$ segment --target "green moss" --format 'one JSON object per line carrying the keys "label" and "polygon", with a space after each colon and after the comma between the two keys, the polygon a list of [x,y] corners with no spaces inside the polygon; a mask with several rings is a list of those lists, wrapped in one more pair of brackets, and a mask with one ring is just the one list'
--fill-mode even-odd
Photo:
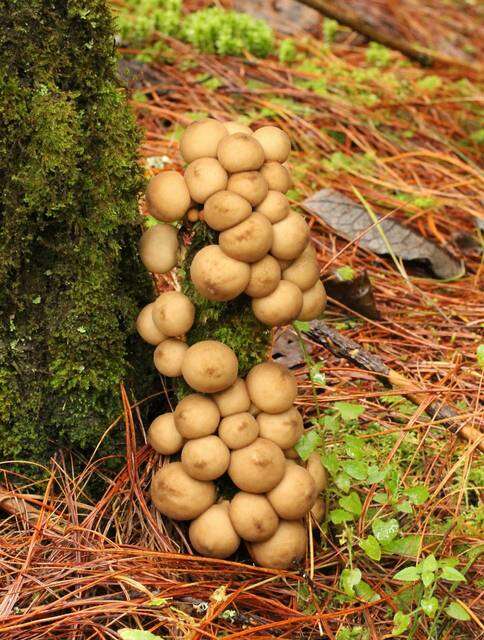
{"label": "green moss", "polygon": [[120,410],[119,382],[137,380],[136,393],[144,393],[154,379],[148,353],[134,333],[134,319],[139,308],[151,294],[151,284],[135,253],[138,230],[137,195],[143,187],[142,173],[136,161],[139,136],[115,77],[116,65],[111,17],[103,0],[78,0],[67,3],[57,0],[0,0],[2,14],[0,80],[0,270],[0,457],[47,461],[49,455],[64,443],[90,452]]}

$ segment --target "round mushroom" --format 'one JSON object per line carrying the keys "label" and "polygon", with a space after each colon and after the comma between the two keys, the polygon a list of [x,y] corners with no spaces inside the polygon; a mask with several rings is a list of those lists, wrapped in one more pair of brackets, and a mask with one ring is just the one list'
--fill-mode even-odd
{"label": "round mushroom", "polygon": [[265,161],[264,150],[257,140],[250,134],[239,132],[224,137],[219,143],[217,150],[217,156],[220,163],[229,173],[233,173],[245,171],[251,171],[259,169]]}
{"label": "round mushroom", "polygon": [[168,224],[156,224],[142,234],[139,243],[139,251],[141,260],[148,271],[155,273],[166,273],[177,265],[179,247],[178,240],[178,236],[176,228]]}
{"label": "round mushroom", "polygon": [[279,414],[291,408],[297,395],[297,385],[296,380],[292,373],[285,366],[272,362],[265,362],[253,367],[247,376],[246,381],[247,389],[251,400],[260,411],[272,414]]}
{"label": "round mushroom", "polygon": [[325,502],[321,499],[317,499],[310,511],[311,518],[313,527],[315,527],[323,521],[325,513]]}
{"label": "round mushroom", "polygon": [[230,191],[222,190],[209,197],[205,203],[203,211],[203,218],[207,225],[213,229],[219,231],[223,231],[232,227],[240,223],[250,216],[252,212],[252,208],[249,202],[241,196]]}
{"label": "round mushroom", "polygon": [[189,163],[200,158],[216,158],[218,143],[229,133],[222,122],[208,118],[190,124],[185,130],[180,140],[180,152],[185,162]]}
{"label": "round mushroom", "polygon": [[257,206],[256,211],[263,215],[273,224],[282,220],[288,215],[290,210],[289,206],[289,202],[284,194],[278,191],[273,190],[269,190],[264,200]]}
{"label": "round mushroom", "polygon": [[247,200],[252,206],[256,206],[262,202],[266,196],[268,191],[268,185],[264,177],[257,171],[247,171],[233,174],[228,178],[227,189],[238,194]]}
{"label": "round mushroom", "polygon": [[278,262],[272,255],[266,255],[260,260],[250,265],[250,277],[249,282],[244,292],[254,298],[267,296],[277,288],[281,278],[281,270]]}
{"label": "round mushroom", "polygon": [[319,494],[327,488],[328,478],[326,470],[321,461],[320,453],[314,452],[309,457],[306,464],[306,469],[313,479],[315,483],[317,493]]}
{"label": "round mushroom", "polygon": [[262,214],[255,212],[242,222],[235,226],[220,233],[219,238],[219,246],[225,254],[234,259],[251,263],[256,262],[265,256],[271,248],[272,242],[272,226],[268,219]]}
{"label": "round mushroom", "polygon": [[190,270],[190,274],[192,282],[199,293],[210,301],[225,301],[233,299],[242,293],[248,285],[250,278],[250,266],[246,263],[234,259],[226,255],[218,245],[208,245],[199,250],[193,259]]}
{"label": "round mushroom", "polygon": [[256,318],[263,323],[269,326],[280,326],[288,324],[297,318],[301,311],[303,304],[303,295],[299,288],[292,283],[285,280],[281,280],[274,291],[270,295],[252,299],[252,309]]}
{"label": "round mushroom", "polygon": [[189,536],[191,544],[196,551],[204,556],[223,559],[228,557],[236,551],[240,544],[240,539],[235,530],[230,519],[227,505],[223,503],[213,505],[190,524],[189,531]]}
{"label": "round mushroom", "polygon": [[294,406],[286,411],[279,414],[260,413],[257,417],[257,421],[259,425],[260,436],[276,443],[281,449],[286,450],[294,446],[302,436],[304,431],[302,417],[299,412]]}
{"label": "round mushroom", "polygon": [[136,321],[136,329],[143,340],[150,344],[156,346],[168,337],[162,333],[156,326],[153,320],[152,312],[153,310],[153,303],[148,303],[140,312]]}
{"label": "round mushroom", "polygon": [[310,230],[303,217],[294,211],[290,211],[288,215],[282,220],[273,225],[273,242],[271,252],[275,257],[284,260],[293,260],[300,256],[302,252],[308,243]]}
{"label": "round mushroom", "polygon": [[154,450],[164,455],[171,455],[177,453],[183,446],[184,440],[176,427],[173,413],[169,412],[161,415],[153,420],[148,430],[147,436],[147,440]]}
{"label": "round mushroom", "polygon": [[260,173],[266,180],[269,189],[283,193],[287,192],[291,186],[292,182],[290,174],[286,167],[278,162],[265,162],[260,169]]}
{"label": "round mushroom", "polygon": [[307,470],[300,466],[294,461],[285,459],[285,472],[283,478],[273,489],[268,492],[267,496],[273,508],[280,517],[286,520],[298,520],[308,513],[315,501],[317,496],[316,486],[312,477]]}
{"label": "round mushroom", "polygon": [[249,412],[242,412],[225,417],[221,421],[218,430],[218,434],[221,439],[229,449],[236,450],[247,446],[256,440],[259,434],[259,426],[255,418]]}
{"label": "round mushroom", "polygon": [[251,543],[248,547],[250,553],[254,561],[259,565],[263,567],[278,569],[288,569],[296,563],[304,558],[306,550],[306,531],[304,525],[299,521],[287,521],[281,520],[274,534],[267,541]]}
{"label": "round mushroom", "polygon": [[283,270],[282,275],[283,279],[291,282],[297,286],[303,293],[315,285],[319,278],[320,272],[315,249],[311,243],[308,244],[301,254]]}
{"label": "round mushroom", "polygon": [[263,495],[244,492],[238,492],[230,502],[229,513],[230,518],[235,530],[240,537],[246,541],[251,542],[259,542],[269,539],[275,532],[279,523],[279,519],[267,498]]}
{"label": "round mushroom", "polygon": [[190,440],[186,442],[182,449],[181,458],[182,465],[185,471],[193,478],[205,481],[214,480],[224,474],[228,467],[230,459],[230,454],[229,450],[222,440],[218,436],[212,435]]}
{"label": "round mushroom", "polygon": [[187,384],[197,391],[204,393],[215,393],[226,389],[234,383],[237,377],[238,369],[237,357],[232,349],[221,342],[212,340],[205,340],[192,345],[186,352],[182,365],[182,374]]}
{"label": "round mushroom", "polygon": [[210,196],[219,191],[226,189],[228,177],[227,173],[220,163],[216,159],[203,157],[192,161],[185,170],[185,180],[191,197],[195,202],[204,203]]}
{"label": "round mushroom", "polygon": [[181,375],[181,369],[183,360],[188,349],[188,345],[183,341],[176,339],[166,339],[155,348],[154,355],[154,364],[159,373],[168,377],[177,377]]}
{"label": "round mushroom", "polygon": [[213,398],[219,410],[222,417],[226,417],[231,415],[248,411],[250,407],[250,400],[244,379],[238,378],[233,384],[225,390],[214,394]]}
{"label": "round mushroom", "polygon": [[281,481],[285,470],[285,459],[281,449],[271,441],[262,438],[258,438],[248,446],[232,451],[228,472],[231,479],[236,486],[245,492],[260,494],[271,490]]}
{"label": "round mushroom", "polygon": [[174,416],[175,425],[179,432],[184,438],[189,439],[199,438],[213,434],[217,429],[220,419],[220,414],[216,404],[212,399],[199,394],[191,394],[184,397],[178,404],[175,409]]}
{"label": "round mushroom", "polygon": [[170,291],[160,294],[153,304],[153,320],[156,327],[165,335],[169,337],[179,336],[188,332],[193,325],[195,314],[195,308],[189,298],[181,292],[177,291]]}
{"label": "round mushroom", "polygon": [[156,508],[163,514],[175,520],[191,520],[197,517],[215,503],[216,497],[215,483],[196,480],[190,477],[185,471],[180,462],[174,462],[163,467],[154,474],[151,484],[151,498]]}
{"label": "round mushroom", "polygon": [[146,200],[149,213],[157,219],[166,222],[171,222],[182,219],[189,208],[191,201],[190,194],[183,176],[179,173],[175,171],[164,171],[153,177],[148,184],[146,192]]}
{"label": "round mushroom", "polygon": [[247,134],[252,135],[252,131],[249,126],[243,124],[235,121],[229,121],[223,123],[229,135],[236,133],[243,133]]}
{"label": "round mushroom", "polygon": [[305,321],[313,320],[321,315],[326,306],[327,297],[323,283],[319,279],[315,284],[315,285],[303,293],[303,302],[301,310],[297,316],[298,320]]}
{"label": "round mushroom", "polygon": [[253,137],[260,143],[264,151],[265,157],[267,161],[274,161],[282,163],[286,161],[289,155],[291,148],[291,143],[289,137],[284,131],[277,127],[273,126],[265,126],[258,129],[253,133]]}

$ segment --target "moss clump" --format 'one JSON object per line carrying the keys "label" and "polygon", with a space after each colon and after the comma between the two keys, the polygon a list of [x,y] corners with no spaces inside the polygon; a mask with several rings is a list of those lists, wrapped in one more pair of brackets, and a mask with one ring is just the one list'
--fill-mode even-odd
{"label": "moss clump", "polygon": [[119,381],[142,380],[145,387],[154,377],[148,353],[134,334],[134,317],[150,294],[150,280],[141,268],[135,251],[138,228],[137,196],[144,184],[136,159],[139,136],[116,80],[116,64],[111,16],[103,0],[0,0],[2,27],[0,31],[0,131],[0,315],[0,457],[9,459],[22,458],[45,462],[58,445],[68,444],[89,451],[120,411]]}

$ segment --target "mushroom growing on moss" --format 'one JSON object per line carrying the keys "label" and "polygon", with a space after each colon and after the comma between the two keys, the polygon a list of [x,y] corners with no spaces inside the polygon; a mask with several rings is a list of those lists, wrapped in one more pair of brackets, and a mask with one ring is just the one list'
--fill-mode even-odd
{"label": "mushroom growing on moss", "polygon": [[160,294],[153,304],[152,312],[154,324],[165,335],[169,337],[173,337],[182,335],[188,332],[193,325],[195,314],[195,310],[194,306],[187,296],[178,291],[169,291]]}
{"label": "mushroom growing on moss", "polygon": [[190,124],[185,130],[180,140],[180,151],[185,162],[190,163],[195,160],[202,158],[216,158],[218,143],[229,134],[223,123],[219,122],[214,119],[208,118]]}
{"label": "mushroom growing on moss", "polygon": [[156,508],[163,514],[175,520],[192,520],[208,509],[216,501],[216,494],[215,485],[211,482],[196,480],[188,475],[180,462],[173,462],[161,468],[154,474],[151,484],[151,498]]}
{"label": "mushroom growing on moss", "polygon": [[157,219],[166,222],[171,222],[182,219],[190,206],[191,200],[187,184],[183,176],[175,171],[164,171],[153,177],[148,184],[146,192],[146,200],[149,213]]}
{"label": "mushroom growing on moss", "polygon": [[236,381],[238,370],[238,360],[232,349],[221,342],[212,340],[205,340],[192,345],[185,354],[182,365],[182,374],[187,384],[197,391],[204,393],[214,393],[225,390]]}
{"label": "mushroom growing on moss", "polygon": [[233,299],[242,293],[249,283],[251,271],[249,265],[241,261],[233,259],[224,253],[218,245],[209,245],[202,248],[194,257],[190,269],[190,275],[194,286],[201,295],[212,301],[225,301]]}
{"label": "mushroom growing on moss", "polygon": [[156,224],[142,234],[139,244],[139,250],[141,259],[144,265],[150,272],[157,273],[166,273],[175,267],[177,263],[179,247],[177,229],[169,224]]}

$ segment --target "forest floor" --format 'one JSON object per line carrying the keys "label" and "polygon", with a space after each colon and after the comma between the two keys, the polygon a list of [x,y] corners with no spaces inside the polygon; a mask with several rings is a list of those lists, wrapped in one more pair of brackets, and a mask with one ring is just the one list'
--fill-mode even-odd
{"label": "forest floor", "polygon": [[[172,38],[163,57],[153,59],[144,51],[124,50],[124,72],[130,79],[131,103],[146,134],[140,152],[149,175],[161,168],[182,168],[177,144],[183,127],[198,118],[238,119],[255,127],[276,123],[293,139],[291,204],[307,215],[324,279],[338,282],[323,318],[326,326],[358,344],[412,382],[407,390],[394,389],[373,372],[335,354],[305,334],[306,326],[281,329],[274,336],[274,354],[294,368],[301,389],[298,404],[312,433],[305,448],[321,450],[330,475],[325,522],[309,532],[309,550],[305,564],[287,572],[254,567],[243,551],[231,562],[191,556],[185,527],[163,520],[151,506],[148,495],[149,480],[159,459],[147,445],[139,408],[154,398],[134,403],[122,388],[125,412],[107,431],[123,429],[126,434],[126,465],[114,479],[107,476],[95,454],[75,476],[69,458],[53,461],[51,479],[36,484],[12,474],[10,489],[0,500],[12,517],[3,521],[0,536],[0,638],[116,639],[121,628],[148,630],[155,636],[123,634],[124,640],[228,638],[327,638],[331,640],[375,640],[392,637],[447,640],[482,638],[482,533],[484,514],[479,501],[484,482],[479,443],[458,436],[466,428],[482,429],[484,372],[483,220],[482,127],[478,73],[473,63],[424,68],[401,55],[326,23],[326,43],[308,32],[294,35],[278,56],[263,59],[202,54]],[[372,215],[401,223],[401,246],[381,256],[364,246],[361,236],[344,227],[345,209],[336,216],[332,203],[343,195]],[[443,250],[443,264],[454,276],[445,279],[435,276],[434,244]],[[94,503],[85,490],[91,480],[105,485],[105,494]],[[321,216],[303,201],[323,189]],[[427,240],[421,262],[401,259],[423,244]],[[432,402],[451,410],[447,420],[428,408]],[[351,284],[360,275],[373,300]],[[157,281],[161,289],[172,284],[168,274]],[[449,32],[452,15],[450,3],[444,28]],[[169,388],[160,391],[170,402]]]}

